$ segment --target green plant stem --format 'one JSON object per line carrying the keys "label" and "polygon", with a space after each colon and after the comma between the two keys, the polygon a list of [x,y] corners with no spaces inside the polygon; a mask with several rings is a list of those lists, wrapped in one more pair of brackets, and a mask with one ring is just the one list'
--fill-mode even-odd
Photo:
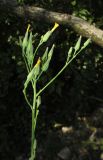
{"label": "green plant stem", "polygon": [[34,144],[36,139],[35,138],[35,130],[36,126],[35,128],[35,123],[36,109],[36,80],[33,85],[33,89],[34,93],[33,101],[32,114],[32,126],[31,139],[31,160],[34,160],[34,153],[35,155]]}
{"label": "green plant stem", "polygon": [[[23,56],[24,60],[27,70],[28,74],[30,71],[30,69],[27,63],[25,56]],[[30,103],[28,99],[27,98],[26,93],[23,92],[25,97],[25,99],[27,103],[30,107],[31,108],[32,108]],[[32,79],[31,81],[32,85],[33,88],[33,83],[34,83]],[[23,54],[24,54],[24,53],[23,52]]]}
{"label": "green plant stem", "polygon": [[63,72],[66,68],[75,58],[83,49],[82,48],[68,61],[70,62],[67,62],[64,66],[56,75],[57,76],[54,76],[42,89],[36,94],[37,98],[39,94],[40,95],[51,83],[53,83],[54,80]]}
{"label": "green plant stem", "polygon": [[26,101],[29,106],[30,106],[30,107],[32,111],[32,105],[30,103],[24,90],[23,89],[23,93]]}
{"label": "green plant stem", "polygon": [[31,159],[33,160],[33,157],[32,159],[33,155],[33,151],[34,139],[34,109],[32,109],[32,125],[31,138]]}
{"label": "green plant stem", "polygon": [[38,50],[41,45],[41,44],[40,42],[35,50],[34,54],[34,58]]}
{"label": "green plant stem", "polygon": [[[30,71],[28,65],[26,61],[26,60],[25,56],[23,56],[24,60],[27,70],[28,74]],[[24,53],[23,52],[23,54],[24,54]]]}
{"label": "green plant stem", "polygon": [[42,70],[41,72],[37,78],[36,80],[37,82],[40,78],[43,72]]}

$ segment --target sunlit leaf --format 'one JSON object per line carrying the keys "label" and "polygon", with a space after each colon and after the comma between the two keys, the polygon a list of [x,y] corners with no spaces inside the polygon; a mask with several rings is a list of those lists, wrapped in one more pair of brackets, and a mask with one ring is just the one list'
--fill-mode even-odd
{"label": "sunlit leaf", "polygon": [[43,72],[47,71],[47,70],[49,66],[50,61],[54,50],[54,44],[48,54],[47,61],[43,64],[42,69]]}
{"label": "sunlit leaf", "polygon": [[39,95],[37,98],[37,108],[40,106],[41,102],[41,97]]}
{"label": "sunlit leaf", "polygon": [[74,48],[75,50],[76,53],[80,48],[81,42],[81,36],[80,36]]}
{"label": "sunlit leaf", "polygon": [[87,38],[87,40],[84,44],[82,48],[83,49],[87,47],[91,41],[90,37],[88,40]]}
{"label": "sunlit leaf", "polygon": [[26,89],[30,81],[31,83],[32,79],[36,78],[35,77],[34,75],[35,71],[35,66],[28,75],[26,80],[24,84],[24,89]]}
{"label": "sunlit leaf", "polygon": [[68,52],[67,61],[65,62],[68,62],[70,60],[73,49],[73,47],[70,47],[70,48]]}
{"label": "sunlit leaf", "polygon": [[52,33],[53,32],[49,31],[47,33],[42,36],[41,37],[40,43],[42,44],[43,43],[47,41],[51,35]]}
{"label": "sunlit leaf", "polygon": [[31,32],[29,37],[28,44],[26,51],[26,55],[28,63],[29,66],[32,67],[34,58],[33,51],[32,37],[32,32]]}
{"label": "sunlit leaf", "polygon": [[26,46],[27,48],[28,42],[28,31],[27,33],[26,31],[25,36],[23,40],[22,47],[23,47],[23,51],[25,51]]}
{"label": "sunlit leaf", "polygon": [[47,60],[48,54],[48,47],[47,47],[42,57],[42,61],[43,63]]}

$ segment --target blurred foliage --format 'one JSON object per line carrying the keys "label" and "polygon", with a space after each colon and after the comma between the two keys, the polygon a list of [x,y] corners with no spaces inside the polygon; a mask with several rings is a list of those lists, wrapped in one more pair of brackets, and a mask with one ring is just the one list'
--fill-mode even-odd
{"label": "blurred foliage", "polygon": [[[43,24],[28,20],[22,20],[16,17],[14,18],[4,16],[6,17],[0,17],[0,82],[0,110],[1,108],[0,117],[1,130],[0,134],[1,144],[0,149],[1,159],[8,160],[7,156],[11,157],[8,159],[15,159],[16,156],[23,153],[27,155],[29,153],[27,143],[30,143],[29,137],[30,133],[30,113],[28,113],[28,107],[24,107],[25,103],[23,95],[22,96],[23,83],[25,79],[26,71],[21,55],[21,50],[18,43],[19,41],[19,36],[24,36],[25,31],[28,23],[31,23],[32,27],[33,33],[38,33],[37,42],[40,36],[52,26],[48,24]],[[51,131],[53,127],[54,123],[61,123],[65,125],[73,125],[77,116],[90,116],[97,109],[103,107],[103,53],[102,55],[103,49],[92,43],[70,66],[55,82],[54,85],[50,86],[45,92],[45,96],[42,99],[43,103],[40,109],[39,122],[37,130],[38,130],[38,141],[41,142],[46,138],[47,130]],[[49,10],[59,12],[72,14],[84,19],[98,26],[102,29],[103,27],[103,10],[102,8],[103,4],[103,0],[85,0],[81,1],[73,0],[38,0],[18,0],[19,4],[33,5],[45,8]],[[69,47],[73,45],[76,41],[79,35],[78,35],[72,30],[63,26],[60,26],[59,30],[55,32],[51,40],[47,45],[52,46],[51,41],[56,44],[56,47],[52,61],[50,65],[49,72],[45,74],[43,78],[40,82],[40,86],[44,84],[55,75],[62,66],[66,58],[66,54]],[[95,143],[91,143],[87,141],[91,146],[97,149],[103,146],[103,138],[97,138]],[[40,49],[40,54],[42,54],[42,50],[46,47]]]}

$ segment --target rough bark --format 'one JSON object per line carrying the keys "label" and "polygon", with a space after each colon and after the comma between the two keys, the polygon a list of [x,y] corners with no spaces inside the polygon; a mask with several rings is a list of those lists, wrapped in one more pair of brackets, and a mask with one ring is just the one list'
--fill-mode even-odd
{"label": "rough bark", "polygon": [[[59,22],[57,23],[67,26],[71,26],[74,30],[75,31],[79,34],[85,37],[90,37],[92,41],[93,41],[100,46],[103,47],[103,31],[100,29],[92,25],[85,21],[80,18],[67,14],[60,13],[56,12],[52,12],[45,10],[47,9],[40,8],[33,6],[17,6],[16,0],[0,0],[0,9],[6,6],[6,12],[13,13],[14,15],[14,13],[18,16],[22,18],[27,18],[38,21],[42,23],[45,21],[49,23]],[[2,2],[4,1],[5,3]]]}

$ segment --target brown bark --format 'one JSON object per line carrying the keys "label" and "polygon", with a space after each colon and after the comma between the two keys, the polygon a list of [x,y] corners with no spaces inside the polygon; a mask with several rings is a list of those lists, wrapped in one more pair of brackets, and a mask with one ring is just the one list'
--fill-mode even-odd
{"label": "brown bark", "polygon": [[[16,3],[11,5],[10,4],[11,1],[13,2],[14,1],[15,3],[15,0],[2,0],[0,1],[9,1],[9,7],[7,7],[6,11],[14,13],[18,16],[22,18],[27,18],[38,21],[41,21],[42,25],[44,21],[48,22],[49,23],[59,22],[57,23],[67,26],[71,26],[74,30],[75,31],[79,34],[85,37],[89,37],[93,41],[100,46],[103,47],[103,31],[100,29],[90,24],[84,20],[83,20],[80,18],[67,14],[60,13],[56,12],[52,12],[45,10],[47,9],[40,8],[33,6],[20,6],[18,7]],[[0,8],[2,8],[3,7],[0,2]],[[5,6],[7,6],[6,4],[5,2]]]}

